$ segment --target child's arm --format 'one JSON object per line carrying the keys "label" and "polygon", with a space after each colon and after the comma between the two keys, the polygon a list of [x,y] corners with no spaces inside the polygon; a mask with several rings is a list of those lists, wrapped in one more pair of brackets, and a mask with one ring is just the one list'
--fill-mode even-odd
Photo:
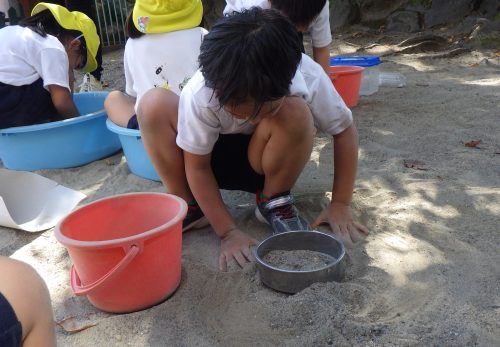
{"label": "child's arm", "polygon": [[257,241],[247,235],[237,228],[234,220],[225,205],[221,197],[218,186],[212,171],[210,161],[212,155],[196,155],[184,151],[184,155],[186,174],[190,188],[196,200],[216,233],[221,239],[221,253],[219,259],[219,266],[222,271],[227,270],[227,264],[231,259],[235,259],[241,267],[254,259],[250,250],[250,246],[255,245]]}
{"label": "child's arm", "polygon": [[367,228],[363,225],[354,221],[350,207],[356,174],[358,155],[358,136],[354,123],[352,125],[340,133],[334,136],[334,179],[332,191],[332,203],[324,210],[320,214],[313,224],[313,227],[323,223],[328,223],[331,227],[334,233],[338,234],[344,241],[357,241],[369,232]]}
{"label": "child's arm", "polygon": [[75,80],[74,71],[71,67],[69,70],[68,77],[69,75],[69,85],[72,95],[74,92],[74,84]]}
{"label": "child's arm", "polygon": [[326,47],[313,47],[313,57],[316,62],[320,65],[327,74],[329,77],[330,73],[329,69],[330,63],[330,57],[329,46],[324,46]]}
{"label": "child's arm", "polygon": [[52,101],[55,107],[59,114],[65,118],[65,119],[75,117],[80,115],[73,101],[70,91],[66,88],[58,85],[53,84],[48,86],[49,92],[50,92]]}

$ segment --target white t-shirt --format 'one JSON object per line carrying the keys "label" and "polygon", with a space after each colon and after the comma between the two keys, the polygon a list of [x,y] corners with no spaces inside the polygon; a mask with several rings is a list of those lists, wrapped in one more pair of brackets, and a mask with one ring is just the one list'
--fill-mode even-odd
{"label": "white t-shirt", "polygon": [[[311,24],[309,28],[309,32],[311,36],[313,47],[319,48],[328,46],[332,42],[332,38],[329,19],[329,1],[327,0],[325,5],[316,19]],[[234,12],[239,12],[244,9],[248,9],[252,7],[259,7],[263,9],[271,9],[271,4],[269,0],[226,0],[226,6],[223,11],[223,14],[228,14]]]}
{"label": "white t-shirt", "polygon": [[199,67],[198,58],[203,37],[208,32],[200,27],[158,34],[147,34],[136,39],[127,39],[124,55],[124,65],[126,82],[125,93],[136,98],[136,111],[140,99],[148,89],[156,87],[163,87],[179,95],[183,88]]}
{"label": "white t-shirt", "polygon": [[[214,94],[213,90],[205,86],[205,81],[201,71],[197,71],[183,90],[180,97],[178,119],[178,134],[176,140],[179,147],[188,152],[199,155],[205,155],[211,152],[220,134],[242,133],[251,135],[256,127],[246,120],[234,118],[221,107],[217,98]],[[333,135],[340,133],[352,124],[352,113],[335,89],[331,81],[319,65],[303,53],[301,62],[290,86],[290,95],[302,97],[309,107],[314,119],[314,123],[318,131]]]}
{"label": "white t-shirt", "polygon": [[16,86],[29,85],[41,78],[46,89],[48,85],[58,85],[69,89],[69,63],[68,56],[63,45],[55,36],[48,35],[44,38],[30,29],[15,25],[16,26],[8,26],[0,29],[0,82]]}

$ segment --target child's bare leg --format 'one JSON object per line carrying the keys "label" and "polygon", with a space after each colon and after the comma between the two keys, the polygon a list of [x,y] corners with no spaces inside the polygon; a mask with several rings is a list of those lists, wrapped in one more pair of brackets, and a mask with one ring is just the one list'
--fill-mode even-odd
{"label": "child's bare leg", "polygon": [[41,347],[56,346],[56,342],[52,307],[48,290],[43,280],[31,266],[22,262],[5,257],[0,257],[0,291],[10,303],[14,310],[18,319],[21,323],[22,327],[22,331],[23,347],[37,346]]}
{"label": "child's bare leg", "polygon": [[193,199],[188,184],[185,172],[183,154],[182,150],[176,145],[177,125],[177,114],[179,98],[176,94],[163,88],[156,88],[150,90],[142,97],[138,107],[138,120],[141,131],[142,139],[148,154],[155,168],[163,183],[167,188],[169,192],[178,196],[189,202]]}
{"label": "child's bare leg", "polygon": [[104,105],[106,111],[109,118],[116,124],[122,127],[126,128],[130,119],[135,113],[134,107],[135,105],[136,99],[119,91],[113,91],[108,94],[105,100]]}
{"label": "child's bare leg", "polygon": [[265,175],[265,185],[262,193],[269,197],[287,191],[292,188],[310,157],[315,131],[311,112],[303,99],[296,97],[287,97],[277,114],[265,118],[260,121],[250,143],[249,150],[249,160],[254,170]]}

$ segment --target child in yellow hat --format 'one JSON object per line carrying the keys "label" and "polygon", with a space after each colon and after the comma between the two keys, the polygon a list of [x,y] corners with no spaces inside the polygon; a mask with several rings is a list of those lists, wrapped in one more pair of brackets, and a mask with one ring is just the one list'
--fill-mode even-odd
{"label": "child in yellow hat", "polygon": [[159,87],[169,90],[171,99],[170,105],[176,110],[179,95],[184,86],[198,69],[198,59],[200,44],[207,31],[199,26],[202,19],[203,9],[201,0],[137,0],[131,13],[127,18],[125,30],[129,38],[126,43],[124,55],[124,65],[126,82],[125,93],[114,91],[109,94],[105,102],[105,107],[110,119],[119,126],[135,129],[139,128],[136,115],[138,105],[144,93],[152,88]]}
{"label": "child in yellow hat", "polygon": [[71,118],[80,115],[72,99],[74,77],[73,70],[78,69],[88,72],[95,70],[97,66],[95,55],[100,44],[95,25],[84,13],[68,11],[65,7],[48,3],[39,3],[33,8],[31,16],[21,21],[18,25],[5,27],[0,30],[0,128],[29,125]]}

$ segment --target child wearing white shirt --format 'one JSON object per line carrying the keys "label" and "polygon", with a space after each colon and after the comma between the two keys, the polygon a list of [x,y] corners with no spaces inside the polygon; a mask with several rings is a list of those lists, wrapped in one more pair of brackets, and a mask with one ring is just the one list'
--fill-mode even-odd
{"label": "child wearing white shirt", "polygon": [[175,2],[156,2],[137,0],[133,9],[126,21],[127,40],[124,55],[124,65],[126,84],[124,93],[115,90],[109,94],[105,102],[105,107],[110,119],[119,126],[134,129],[139,128],[136,115],[137,107],[144,93],[152,88],[161,87],[173,93],[172,97],[178,96],[185,85],[198,68],[198,59],[200,44],[207,31],[199,26],[201,21],[203,12],[201,0],[179,0]]}
{"label": "child wearing white shirt", "polygon": [[290,19],[300,33],[302,39],[302,32],[309,31],[312,42],[314,60],[323,67],[323,69],[329,76],[330,55],[329,46],[332,41],[331,31],[329,17],[329,0],[309,0],[305,1],[301,0],[226,0],[226,6],[223,11],[224,14],[229,14],[233,12],[237,12],[254,7],[259,7],[265,9],[273,8],[279,11]]}
{"label": "child wearing white shirt", "polygon": [[249,248],[257,242],[238,227],[221,197],[219,189],[242,190],[256,194],[256,215],[259,220],[269,224],[273,233],[310,229],[309,223],[299,214],[290,191],[310,157],[316,130],[330,134],[334,140],[335,172],[332,188],[333,201],[312,223],[313,227],[325,222],[342,238],[355,240],[368,232],[367,228],[353,220],[350,206],[357,167],[357,134],[350,111],[335,90],[319,65],[300,52],[300,41],[292,24],[277,11],[254,8],[227,16],[219,20],[205,37],[200,49],[200,69],[182,90],[178,112],[168,111],[168,94],[161,88],[150,90],[143,97],[137,109],[144,142],[156,170],[169,191],[188,201],[195,201],[197,205],[191,205],[183,225],[184,230],[206,218],[221,239],[220,270],[226,270],[227,262],[235,260],[242,267],[254,259]]}

